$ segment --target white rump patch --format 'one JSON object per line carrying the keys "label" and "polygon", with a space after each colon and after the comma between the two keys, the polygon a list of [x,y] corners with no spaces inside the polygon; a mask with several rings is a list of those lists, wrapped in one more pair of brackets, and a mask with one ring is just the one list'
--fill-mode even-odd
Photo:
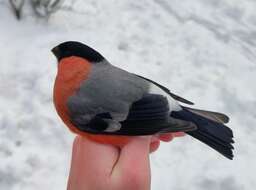
{"label": "white rump patch", "polygon": [[149,91],[149,93],[156,94],[160,94],[166,97],[168,101],[170,109],[170,113],[172,111],[178,111],[182,110],[181,106],[179,105],[178,101],[177,101],[174,99],[168,94],[162,90],[162,89],[155,85],[151,83]]}

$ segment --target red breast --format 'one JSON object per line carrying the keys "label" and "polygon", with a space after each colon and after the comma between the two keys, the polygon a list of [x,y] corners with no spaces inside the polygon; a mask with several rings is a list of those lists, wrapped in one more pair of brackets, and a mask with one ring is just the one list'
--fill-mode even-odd
{"label": "red breast", "polygon": [[71,131],[75,133],[80,135],[85,136],[90,139],[102,143],[106,143],[115,145],[119,146],[123,146],[125,144],[129,141],[130,137],[122,136],[97,135],[83,132],[76,128],[70,121],[68,108],[67,103],[68,98],[74,94],[80,86],[82,82],[88,78],[90,71],[92,67],[92,63],[91,63],[84,59],[76,56],[70,56],[72,57],[63,58],[58,64],[58,71],[55,82],[54,89],[54,104],[56,108],[58,114]]}

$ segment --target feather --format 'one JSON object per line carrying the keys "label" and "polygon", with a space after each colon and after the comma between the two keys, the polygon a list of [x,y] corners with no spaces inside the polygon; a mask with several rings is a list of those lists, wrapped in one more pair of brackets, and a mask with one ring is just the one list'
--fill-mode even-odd
{"label": "feather", "polygon": [[[234,148],[232,144],[234,143],[233,138],[233,133],[231,129],[226,126],[218,120],[217,121],[212,118],[212,113],[215,117],[216,114],[218,118],[221,114],[213,112],[212,112],[200,110],[195,110],[190,108],[182,107],[183,109],[180,111],[173,112],[172,111],[171,116],[178,119],[192,122],[197,126],[197,130],[192,131],[188,132],[187,133],[193,137],[201,141],[214,149],[226,157],[230,159],[234,158],[233,157],[233,153],[232,151]],[[209,115],[208,113],[210,113],[210,117]]]}
{"label": "feather", "polygon": [[222,113],[215,112],[203,110],[191,108],[185,107],[183,105],[183,107],[192,112],[196,114],[200,115],[204,117],[212,120],[216,122],[223,123],[228,123],[229,121],[229,117],[226,115]]}
{"label": "feather", "polygon": [[147,78],[143,77],[139,75],[135,75],[147,81],[152,83],[160,88],[169,95],[173,98],[178,101],[186,104],[193,105],[194,103],[173,93],[167,88],[154,81]]}
{"label": "feather", "polygon": [[195,130],[197,128],[193,123],[172,118],[169,115],[169,108],[167,99],[161,95],[152,94],[148,94],[139,100],[133,103],[128,114],[127,119],[121,122],[121,128],[115,131],[108,131],[108,121],[112,118],[109,113],[105,113],[97,114],[90,122],[86,124],[78,119],[73,119],[72,122],[76,127],[83,131],[92,133],[97,134],[124,135],[130,136],[145,135],[152,135],[157,133],[180,132]]}

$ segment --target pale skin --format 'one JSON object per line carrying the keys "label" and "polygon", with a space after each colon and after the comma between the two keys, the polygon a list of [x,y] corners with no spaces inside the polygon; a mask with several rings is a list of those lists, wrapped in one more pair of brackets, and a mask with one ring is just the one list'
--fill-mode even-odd
{"label": "pale skin", "polygon": [[179,132],[157,136],[153,136],[133,137],[131,141],[123,147],[121,149],[112,145],[101,144],[91,141],[84,137],[78,136],[74,139],[72,158],[67,190],[132,190],[149,190],[151,178],[150,175],[150,169],[149,154],[157,150],[161,141],[169,142],[175,137],[180,137],[186,134]]}

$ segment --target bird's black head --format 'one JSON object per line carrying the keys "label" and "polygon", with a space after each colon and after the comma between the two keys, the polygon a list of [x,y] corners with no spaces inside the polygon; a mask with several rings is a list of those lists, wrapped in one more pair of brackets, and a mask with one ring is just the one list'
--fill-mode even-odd
{"label": "bird's black head", "polygon": [[66,41],[68,42],[64,42],[55,47],[51,50],[58,60],[59,61],[63,58],[69,57],[72,56],[76,56],[84,58],[91,62],[99,62],[105,59],[104,58],[100,53],[97,52],[97,51],[82,43],[74,41]]}

